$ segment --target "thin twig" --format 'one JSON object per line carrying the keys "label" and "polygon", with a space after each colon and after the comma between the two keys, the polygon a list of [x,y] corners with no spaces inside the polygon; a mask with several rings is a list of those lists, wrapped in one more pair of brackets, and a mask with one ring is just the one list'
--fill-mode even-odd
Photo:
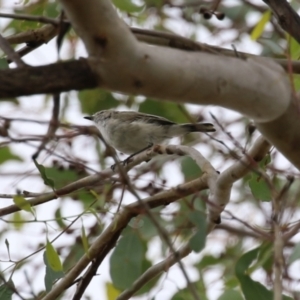
{"label": "thin twig", "polygon": [[92,262],[91,266],[90,266],[86,272],[81,278],[78,285],[75,293],[72,299],[73,300],[78,300],[82,299],[83,292],[85,291],[93,277],[96,275],[97,270],[101,263],[108,254],[110,250],[114,247],[122,231],[121,229],[116,235],[115,233],[113,237],[110,241],[106,246]]}
{"label": "thin twig", "polygon": [[17,66],[21,68],[21,67],[25,67],[27,66],[22,60],[19,55],[15,51],[4,37],[0,34],[0,47],[7,56],[7,58],[13,62],[15,62]]}
{"label": "thin twig", "polygon": [[[26,46],[17,51],[17,54],[21,57],[22,57],[39,47],[44,44],[47,43],[57,35],[58,31],[58,26],[55,26],[51,24],[46,24],[39,28],[19,33],[6,37],[6,40],[11,44],[17,44],[26,43]],[[7,61],[10,63],[13,61],[8,57]]]}
{"label": "thin twig", "polygon": [[[7,199],[11,199],[15,197],[16,196],[21,195],[25,197],[37,197],[42,196],[47,194],[49,193],[34,193],[23,190],[21,194],[20,193],[12,194],[0,194],[0,198]],[[40,176],[40,174],[35,174],[38,176]],[[21,175],[24,176],[24,174]]]}
{"label": "thin twig", "polygon": [[59,120],[58,122],[59,117],[60,99],[60,94],[54,94],[53,97],[53,104],[52,117],[49,123],[49,126],[47,134],[44,137],[42,142],[35,153],[32,155],[32,159],[37,159],[37,158],[40,153],[45,147],[48,142],[52,139],[59,125]]}
{"label": "thin twig", "polygon": [[174,253],[170,254],[167,258],[159,263],[156,264],[151,267],[146,271],[133,283],[131,287],[123,291],[116,299],[117,300],[125,300],[129,299],[148,282],[155,277],[159,275],[164,272],[166,272],[176,263],[178,259],[181,259],[187,256],[191,251],[191,250],[188,243],[180,249],[174,254]]}
{"label": "thin twig", "polygon": [[294,177],[289,177],[287,182],[281,190],[277,198],[273,200],[273,214],[272,221],[273,219],[274,242],[274,276],[275,274],[274,283],[274,300],[282,300],[282,291],[283,287],[282,282],[282,276],[284,268],[284,259],[283,255],[284,243],[284,239],[282,235],[281,224],[282,217],[284,209],[283,205],[286,195],[292,184],[294,180]]}
{"label": "thin twig", "polygon": [[55,19],[42,16],[34,16],[26,14],[16,14],[4,13],[0,13],[0,17],[3,18],[9,18],[18,20],[35,21],[33,22],[45,23],[54,25],[58,25],[58,20]]}

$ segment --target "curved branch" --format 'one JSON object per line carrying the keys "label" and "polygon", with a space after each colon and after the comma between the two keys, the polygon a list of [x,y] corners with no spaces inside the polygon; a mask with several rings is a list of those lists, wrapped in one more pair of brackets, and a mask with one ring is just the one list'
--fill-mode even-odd
{"label": "curved branch", "polygon": [[[258,128],[268,140],[276,146],[296,167],[300,168],[300,156],[295,146],[300,144],[300,119],[298,115],[297,101],[293,96],[291,86],[283,69],[270,60],[261,58],[250,58],[246,60],[231,58],[205,53],[196,53],[153,46],[138,42],[123,21],[119,18],[110,1],[106,0],[90,0],[88,4],[78,0],[61,0],[67,15],[73,26],[83,40],[89,54],[94,62],[91,66],[98,78],[99,86],[109,90],[132,94],[141,94],[159,99],[166,99],[178,102],[188,102],[198,104],[211,104],[218,105],[235,110],[254,119]],[[285,128],[289,128],[290,132],[286,135]],[[97,17],[101,14],[101,20]]]}
{"label": "curved branch", "polygon": [[169,257],[157,264],[151,267],[146,271],[133,283],[131,287],[122,292],[116,299],[117,300],[124,300],[129,299],[140,289],[149,281],[163,272],[167,272],[177,261],[179,259],[181,259],[187,256],[191,251],[189,244],[188,244],[180,248],[176,253],[172,253]]}
{"label": "curved branch", "polygon": [[[252,59],[244,60],[213,55],[206,53],[194,53],[161,47],[157,47],[138,42],[127,26],[118,16],[110,0],[91,0],[88,5],[80,0],[69,1],[61,0],[66,13],[74,28],[82,39],[90,56],[96,58],[91,66],[98,77],[99,85],[109,90],[120,91],[130,94],[141,94],[156,98],[163,98],[179,102],[188,102],[198,104],[214,104],[236,110],[260,122],[266,122],[274,119],[283,113],[290,103],[291,89],[284,71],[276,64],[266,59]],[[99,21],[99,13],[102,17]]]}
{"label": "curved branch", "polygon": [[257,162],[261,161],[268,152],[271,146],[265,139],[264,137],[260,136],[255,142],[249,151],[238,161],[221,173],[216,181],[211,183],[209,186],[210,187],[209,206],[210,220],[214,221],[220,219],[220,214],[228,203],[230,199],[230,196],[233,183],[240,179],[255,168]]}

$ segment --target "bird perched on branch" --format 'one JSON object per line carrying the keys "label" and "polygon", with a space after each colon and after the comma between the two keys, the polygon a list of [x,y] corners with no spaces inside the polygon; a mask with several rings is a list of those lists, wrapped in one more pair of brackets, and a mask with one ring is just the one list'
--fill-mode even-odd
{"label": "bird perched on branch", "polygon": [[194,123],[178,124],[165,118],[153,115],[131,111],[124,111],[102,110],[91,116],[83,117],[86,119],[93,121],[99,130],[106,142],[117,150],[126,154],[134,155],[143,151],[149,148],[155,144],[160,144],[171,138],[181,136],[191,132],[212,132],[216,131],[212,123]]}

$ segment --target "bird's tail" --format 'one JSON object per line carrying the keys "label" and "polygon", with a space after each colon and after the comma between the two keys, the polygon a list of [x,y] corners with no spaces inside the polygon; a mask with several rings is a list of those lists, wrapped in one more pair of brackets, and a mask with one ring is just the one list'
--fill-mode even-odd
{"label": "bird's tail", "polygon": [[217,130],[214,127],[214,125],[210,123],[196,123],[194,124],[181,124],[182,127],[188,132],[214,132]]}

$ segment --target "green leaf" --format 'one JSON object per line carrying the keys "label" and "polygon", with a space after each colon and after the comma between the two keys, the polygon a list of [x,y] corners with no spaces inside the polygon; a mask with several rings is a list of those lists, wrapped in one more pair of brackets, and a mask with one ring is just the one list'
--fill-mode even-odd
{"label": "green leaf", "polygon": [[79,92],[78,96],[80,101],[81,107],[82,112],[85,113],[89,114],[93,114],[98,111],[103,110],[110,109],[116,107],[119,103],[110,92],[105,91],[101,89],[94,89],[90,90],[84,90]]}
{"label": "green leaf", "polygon": [[259,166],[264,170],[266,170],[267,165],[270,164],[271,160],[271,156],[272,155],[269,154],[265,155],[265,157],[259,162]]}
{"label": "green leaf", "polygon": [[292,37],[288,35],[287,36],[287,40],[289,43],[289,49],[290,59],[293,60],[299,60],[300,56],[300,46],[298,42]]}
{"label": "green leaf", "polygon": [[37,162],[35,159],[33,159],[34,163],[39,171],[41,176],[43,180],[45,185],[50,186],[53,190],[54,188],[54,183],[53,179],[49,178],[48,177],[46,173],[45,167],[42,165],[38,163]]}
{"label": "green leaf", "polygon": [[25,224],[25,220],[26,220],[23,216],[20,211],[16,211],[18,212],[13,213],[11,219],[13,225],[15,229],[20,230],[23,226]]}
{"label": "green leaf", "polygon": [[50,179],[53,183],[53,187],[54,185],[56,189],[58,189],[64,186],[81,178],[75,170],[69,169],[65,169],[58,167],[44,167],[44,171],[48,179]]}
{"label": "green leaf", "polygon": [[226,276],[229,278],[225,278],[224,282],[224,286],[228,289],[233,289],[237,287],[238,285],[239,287],[239,282],[237,278],[234,276],[235,277],[231,276]]}
{"label": "green leaf", "polygon": [[265,201],[269,201],[272,199],[272,195],[269,187],[264,178],[255,173],[252,173],[251,178],[248,182],[249,186],[254,197],[258,200]]}
{"label": "green leaf", "polygon": [[16,206],[22,210],[24,210],[24,211],[32,213],[35,218],[34,212],[30,204],[24,197],[20,195],[17,195],[13,197],[13,201],[16,205]]}
{"label": "green leaf", "polygon": [[293,251],[289,258],[288,263],[288,264],[292,264],[295,261],[299,259],[300,259],[300,243],[297,243],[293,250]]}
{"label": "green leaf", "polygon": [[8,102],[12,103],[16,105],[19,105],[19,100],[16,98],[6,98],[4,99],[0,99],[0,102]]}
{"label": "green leaf", "polygon": [[72,268],[85,253],[83,246],[80,240],[78,239],[71,247],[68,254],[63,263],[63,266],[65,270],[68,270]]}
{"label": "green leaf", "polygon": [[10,279],[8,282],[0,286],[0,299],[3,300],[11,300],[14,293],[13,291],[14,285],[13,281]]}
{"label": "green leaf", "polygon": [[54,3],[56,2],[50,3],[52,2],[47,2],[46,6],[43,10],[43,15],[44,15],[50,18],[54,18],[58,17],[58,16],[60,12],[61,8],[59,4],[60,3]]}
{"label": "green leaf", "polygon": [[[95,202],[95,197],[91,194],[90,190],[84,189],[82,189],[73,194],[72,195],[74,199],[77,199],[81,201],[84,206],[85,209],[90,207],[91,204]],[[103,195],[99,196],[99,202],[97,202],[97,209],[103,209],[103,207],[105,203],[105,196]],[[96,218],[99,219],[99,216]],[[97,214],[99,213],[98,211]]]}
{"label": "green leaf", "polygon": [[190,157],[186,156],[181,159],[181,169],[186,181],[189,181],[196,178],[199,178],[202,174],[203,173],[195,161]]}
{"label": "green leaf", "polygon": [[202,270],[208,267],[222,263],[221,259],[219,257],[215,257],[211,255],[205,255],[197,265],[198,269],[201,270]]}
{"label": "green leaf", "polygon": [[269,242],[263,242],[259,248],[258,256],[257,259],[257,263],[254,264],[251,268],[251,269],[255,269],[259,267],[261,267],[268,273],[272,272],[273,264],[274,266],[273,253],[273,243]]}
{"label": "green leaf", "polygon": [[256,260],[259,248],[255,249],[250,251],[244,254],[238,261],[236,265],[235,271],[237,277],[240,282],[242,290],[246,300],[254,300],[252,299],[261,300],[273,300],[273,293],[265,288],[261,283],[252,280],[247,271],[251,263]]}
{"label": "green leaf", "polygon": [[112,283],[109,282],[105,283],[105,284],[107,299],[110,300],[114,300],[119,296],[121,292],[117,289],[116,289]]}
{"label": "green leaf", "polygon": [[46,247],[46,254],[47,262],[48,262],[51,269],[57,272],[58,272],[63,270],[61,262],[59,256],[53,246],[49,241],[47,238]]}
{"label": "green leaf", "polygon": [[[140,221],[141,221],[142,225],[139,229],[139,232],[140,236],[146,240],[148,240],[158,235],[157,229],[156,228],[153,224],[153,223],[149,218],[149,217],[145,215],[143,216],[139,216]],[[161,222],[162,221],[159,217],[159,221]]]}
{"label": "green leaf", "polygon": [[22,162],[24,160],[18,156],[14,154],[10,151],[9,147],[1,147],[0,150],[0,164],[2,164],[7,161],[12,160],[18,161]]}
{"label": "green leaf", "polygon": [[196,225],[197,231],[192,237],[189,242],[189,245],[193,251],[198,252],[199,252],[204,248],[206,240],[207,233],[206,232],[206,219],[205,214],[198,211],[193,211],[189,213],[188,217],[191,222],[195,225]]}
{"label": "green leaf", "polygon": [[250,12],[254,10],[250,6],[246,6],[242,4],[238,4],[238,5],[227,6],[223,6],[222,8],[222,12],[226,15],[226,18],[230,19],[234,22],[235,22],[239,23],[244,21],[249,13]]}
{"label": "green leaf", "polygon": [[[260,246],[244,254],[238,261],[235,268],[235,272],[238,279],[241,285],[242,290],[246,300],[273,300],[273,291],[269,290],[259,282],[253,280],[248,274],[249,274],[248,270],[251,264],[257,259],[260,250]],[[283,300],[292,300],[292,298],[283,295]]]}
{"label": "green leaf", "polygon": [[[189,288],[186,288],[179,290],[176,294],[172,296],[172,300],[194,300],[195,298],[191,293],[190,289]],[[206,290],[205,285],[201,277],[200,277],[198,281],[196,282],[192,282],[196,290],[198,295],[201,300],[208,300],[208,298],[206,296]]]}
{"label": "green leaf", "polygon": [[45,250],[43,254],[43,259],[46,267],[44,280],[45,286],[46,291],[49,292],[52,288],[52,287],[56,280],[62,278],[64,275],[65,274],[61,271],[54,271],[50,265],[48,260],[47,259],[47,255]]}
{"label": "green leaf", "polygon": [[[93,190],[91,188],[88,192],[84,192],[86,193],[85,197],[87,198],[87,195],[90,199],[94,200],[90,202],[90,204],[95,201],[96,198],[97,202],[97,208],[100,209],[104,209],[104,208],[106,201],[106,196],[105,196],[111,187],[109,186],[111,185],[104,185],[103,187],[103,191],[99,194]],[[91,209],[90,211],[93,213],[93,212]],[[109,189],[106,188],[109,187]],[[96,218],[99,219],[99,218],[100,217]]]}
{"label": "green leaf", "polygon": [[244,299],[240,293],[238,291],[234,290],[227,290],[217,299],[220,300],[242,300]]}
{"label": "green leaf", "polygon": [[[26,1],[22,1],[22,5],[18,6],[14,11],[15,13],[32,15],[39,16],[45,16],[54,18],[58,17],[59,11],[57,8],[56,13],[49,14],[49,10],[53,5],[59,6],[59,4],[55,3],[55,4],[48,1],[38,1],[32,2],[34,1],[24,0]],[[44,25],[43,23],[37,22],[33,22],[24,20],[24,21],[17,20],[13,20],[13,21],[9,23],[7,27],[5,27],[5,29],[9,28],[13,29],[15,33],[17,32],[21,32],[26,31],[31,29],[35,29]]]}
{"label": "green leaf", "polygon": [[279,43],[278,45],[278,40],[274,40],[266,39],[261,38],[259,42],[263,47],[263,51],[261,52],[260,56],[273,56],[282,55],[282,48]]}
{"label": "green leaf", "polygon": [[9,68],[9,66],[6,58],[0,58],[0,70],[4,70]]}
{"label": "green leaf", "polygon": [[110,258],[110,273],[112,280],[114,286],[118,289],[123,290],[131,286],[134,281],[142,274],[143,270],[142,265],[145,258],[146,250],[145,244],[141,240],[138,235],[134,230],[127,230],[118,243],[112,254]]}
{"label": "green leaf", "polygon": [[67,226],[63,220],[62,217],[61,213],[61,209],[59,206],[55,212],[55,220],[59,227],[64,230]]}
{"label": "green leaf", "polygon": [[88,258],[89,256],[89,248],[88,241],[85,231],[85,229],[82,223],[81,232],[81,237],[84,249],[87,256]]}
{"label": "green leaf", "polygon": [[264,29],[266,25],[269,21],[271,17],[271,12],[272,11],[268,10],[264,13],[263,13],[261,18],[257,24],[252,31],[250,36],[252,40],[257,40],[261,35],[264,30]]}
{"label": "green leaf", "polygon": [[143,6],[139,6],[135,4],[130,0],[113,0],[113,4],[119,9],[128,13],[140,12],[143,8]]}
{"label": "green leaf", "polygon": [[242,255],[236,264],[235,272],[237,277],[240,278],[238,277],[248,276],[246,271],[254,260],[256,260],[257,256],[259,252],[259,247],[256,248]]}
{"label": "green leaf", "polygon": [[294,86],[295,90],[298,91],[300,90],[300,75],[298,74],[293,74],[293,78]]}

